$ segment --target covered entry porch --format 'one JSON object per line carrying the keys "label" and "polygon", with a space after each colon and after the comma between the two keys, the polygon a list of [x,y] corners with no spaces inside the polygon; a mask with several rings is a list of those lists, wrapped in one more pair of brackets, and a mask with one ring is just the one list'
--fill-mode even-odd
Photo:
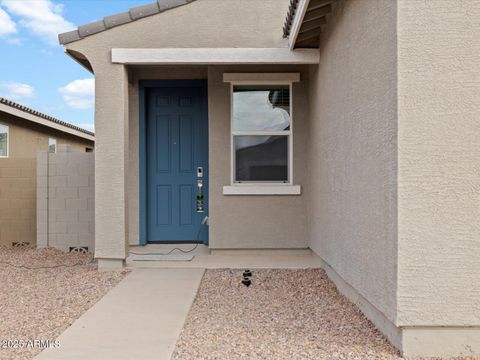
{"label": "covered entry porch", "polygon": [[[292,58],[289,64],[198,64],[178,65],[166,64],[136,63],[112,64],[110,70],[120,72],[120,87],[104,74],[97,76],[97,114],[106,114],[103,120],[97,115],[97,141],[102,142],[102,121],[110,122],[111,126],[105,126],[104,143],[110,142],[113,147],[96,150],[96,176],[124,183],[119,187],[99,179],[96,183],[97,222],[95,248],[100,267],[111,268],[123,266],[131,246],[171,243],[200,243],[215,251],[250,249],[305,250],[309,247],[306,232],[307,209],[302,187],[306,186],[306,157],[309,65],[318,62],[318,52],[312,51]],[[264,129],[235,129],[234,116],[249,117]],[[249,174],[241,164],[250,161],[261,162],[255,174]],[[236,113],[234,97],[239,94],[245,99],[244,107]],[[193,100],[184,96],[192,86],[200,89]],[[125,89],[115,97],[98,96],[99,92],[111,94],[120,88]],[[118,152],[110,153],[114,147],[124,152],[124,159],[117,158]],[[271,97],[284,95],[283,105]],[[277,125],[279,113],[287,123]],[[165,107],[176,120],[169,120]],[[118,123],[118,117],[125,119],[122,125]],[[112,222],[115,211],[120,216]],[[189,173],[183,179],[182,169]],[[120,60],[112,55],[113,62]],[[278,128],[269,128],[271,123]]]}

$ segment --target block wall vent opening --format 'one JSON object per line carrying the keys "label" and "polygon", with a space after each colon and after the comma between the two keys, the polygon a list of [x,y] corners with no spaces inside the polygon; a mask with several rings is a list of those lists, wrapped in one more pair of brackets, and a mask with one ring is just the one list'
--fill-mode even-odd
{"label": "block wall vent opening", "polygon": [[12,247],[19,248],[26,248],[30,247],[30,242],[12,242]]}
{"label": "block wall vent opening", "polygon": [[78,253],[87,254],[88,252],[88,247],[69,247],[69,252]]}

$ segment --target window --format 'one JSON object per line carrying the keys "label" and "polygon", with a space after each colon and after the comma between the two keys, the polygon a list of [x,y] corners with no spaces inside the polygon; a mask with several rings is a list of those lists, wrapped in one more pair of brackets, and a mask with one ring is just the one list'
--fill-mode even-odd
{"label": "window", "polygon": [[93,148],[87,147],[85,148],[85,152],[89,153],[92,152],[93,152]]}
{"label": "window", "polygon": [[48,152],[52,153],[56,153],[56,139],[53,138],[49,138],[48,147]]}
{"label": "window", "polygon": [[292,146],[291,88],[291,83],[273,85],[256,85],[232,84],[232,120],[231,124],[232,132],[232,183],[236,184],[247,183],[269,183],[292,184],[292,166],[291,162]]}
{"label": "window", "polygon": [[0,124],[0,158],[4,157],[8,157],[8,140],[9,130],[8,126]]}

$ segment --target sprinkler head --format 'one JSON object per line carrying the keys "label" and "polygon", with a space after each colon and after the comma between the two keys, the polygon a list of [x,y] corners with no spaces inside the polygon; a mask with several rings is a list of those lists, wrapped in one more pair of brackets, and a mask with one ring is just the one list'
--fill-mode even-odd
{"label": "sprinkler head", "polygon": [[251,271],[247,269],[247,270],[244,271],[243,274],[244,277],[250,277],[252,276],[252,272]]}
{"label": "sprinkler head", "polygon": [[244,277],[242,281],[241,280],[242,284],[243,284],[248,287],[251,285],[251,280],[246,277]]}

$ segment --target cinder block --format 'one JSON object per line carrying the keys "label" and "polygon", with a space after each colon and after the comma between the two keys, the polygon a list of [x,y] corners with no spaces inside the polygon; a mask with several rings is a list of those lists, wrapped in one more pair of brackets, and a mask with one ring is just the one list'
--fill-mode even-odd
{"label": "cinder block", "polygon": [[30,223],[34,223],[36,220],[36,210],[35,206],[32,206],[33,204],[31,206],[20,208],[20,218],[29,221]]}
{"label": "cinder block", "polygon": [[52,182],[52,186],[57,187],[67,187],[67,176],[52,176],[51,178]]}
{"label": "cinder block", "polygon": [[48,185],[48,177],[46,176],[37,176],[36,184],[37,188],[44,188],[46,189]]}
{"label": "cinder block", "polygon": [[69,159],[69,154],[67,153],[58,153],[54,154],[50,154],[50,161],[55,164],[57,165],[57,169],[58,167],[58,165],[67,164]]}
{"label": "cinder block", "polygon": [[67,177],[67,186],[72,187],[87,187],[89,184],[89,180],[88,175],[76,174],[72,174]]}
{"label": "cinder block", "polygon": [[19,198],[15,199],[11,199],[10,206],[11,209],[22,209],[20,210],[29,209],[35,210],[35,200],[34,198],[30,198],[22,199]]}
{"label": "cinder block", "polygon": [[48,204],[49,210],[66,210],[66,200],[64,199],[48,199]]}
{"label": "cinder block", "polygon": [[48,229],[49,233],[54,234],[61,234],[68,233],[67,228],[67,224],[66,222],[58,221],[49,221],[48,225]]}
{"label": "cinder block", "polygon": [[83,234],[79,234],[78,236],[79,246],[87,246],[89,247],[89,251],[93,251],[94,243],[94,235],[91,233],[85,233]]}
{"label": "cinder block", "polygon": [[10,207],[11,208],[0,208],[0,219],[5,220],[15,220],[19,218],[20,216],[20,209],[14,209]]}
{"label": "cinder block", "polygon": [[87,201],[87,209],[90,210],[94,211],[95,209],[95,202],[94,198],[88,198]]}
{"label": "cinder block", "polygon": [[35,167],[32,166],[31,168],[25,167],[27,168],[21,168],[20,171],[20,175],[21,177],[33,179],[36,175],[36,171]]}
{"label": "cinder block", "polygon": [[36,189],[34,188],[25,188],[21,191],[21,195],[20,198],[25,199],[36,199]]}
{"label": "cinder block", "polygon": [[68,153],[72,151],[71,145],[69,144],[59,144],[57,147],[57,155],[65,153]]}
{"label": "cinder block", "polygon": [[73,223],[68,223],[67,226],[67,233],[72,234],[88,234],[90,233],[89,228],[89,223],[87,222],[77,222]]}
{"label": "cinder block", "polygon": [[90,187],[79,187],[79,198],[89,198],[93,199],[94,197],[94,188],[89,186]]}
{"label": "cinder block", "polygon": [[37,195],[36,207],[37,209],[37,213],[40,211],[47,211],[48,209],[48,202],[46,198],[39,199]]}
{"label": "cinder block", "polygon": [[77,187],[56,187],[55,190],[55,195],[57,199],[73,199],[78,198],[78,191]]}
{"label": "cinder block", "polygon": [[11,168],[7,167],[5,168],[0,168],[0,177],[5,178],[16,178],[21,177],[21,169],[17,168]]}
{"label": "cinder block", "polygon": [[87,199],[66,199],[66,209],[69,210],[86,210],[87,208]]}
{"label": "cinder block", "polygon": [[83,159],[77,163],[77,170],[79,174],[89,175],[94,173],[94,164],[90,161],[92,157],[86,154],[81,154],[84,155]]}
{"label": "cinder block", "polygon": [[65,233],[67,234],[55,234],[54,240],[51,238],[50,240],[55,244],[50,244],[55,247],[65,251],[67,251],[70,246],[77,246],[78,242],[78,234],[71,234]]}
{"label": "cinder block", "polygon": [[80,211],[76,210],[64,210],[62,211],[57,211],[54,218],[56,221],[75,222],[79,221],[78,212]]}
{"label": "cinder block", "polygon": [[7,199],[14,199],[23,198],[22,191],[22,189],[19,189],[10,187],[5,191],[2,190],[2,198]]}
{"label": "cinder block", "polygon": [[48,246],[48,237],[46,233],[39,233],[37,230],[37,235],[36,242],[37,248],[44,248]]}
{"label": "cinder block", "polygon": [[90,222],[94,221],[94,211],[90,210],[79,210],[78,213],[78,221],[83,222]]}
{"label": "cinder block", "polygon": [[0,198],[0,209],[8,209],[10,206],[10,201],[11,201],[10,199]]}

